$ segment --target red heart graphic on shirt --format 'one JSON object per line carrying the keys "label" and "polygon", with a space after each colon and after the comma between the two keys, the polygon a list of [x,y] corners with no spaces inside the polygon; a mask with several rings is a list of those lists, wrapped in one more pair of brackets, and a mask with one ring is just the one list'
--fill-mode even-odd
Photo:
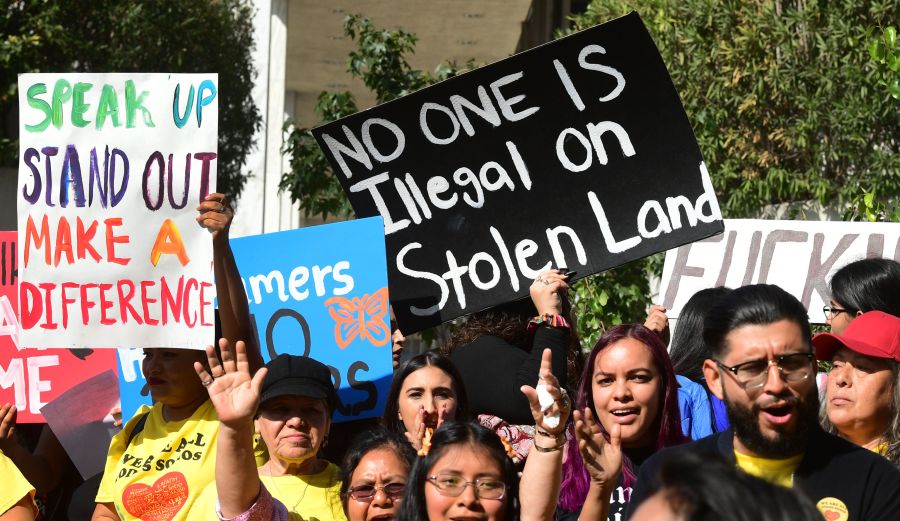
{"label": "red heart graphic on shirt", "polygon": [[170,472],[159,478],[152,486],[141,483],[135,483],[127,486],[122,495],[123,504],[126,511],[130,514],[144,521],[171,521],[188,500],[188,486],[185,476],[179,472]]}
{"label": "red heart graphic on shirt", "polygon": [[841,513],[836,511],[830,510],[826,510],[824,513],[824,517],[829,521],[836,521],[841,518]]}

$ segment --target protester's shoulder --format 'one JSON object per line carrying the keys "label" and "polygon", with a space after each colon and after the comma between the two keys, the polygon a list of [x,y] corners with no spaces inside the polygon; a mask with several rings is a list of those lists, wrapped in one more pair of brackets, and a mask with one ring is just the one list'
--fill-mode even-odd
{"label": "protester's shoulder", "polygon": [[711,453],[720,454],[719,445],[723,437],[727,439],[730,436],[732,436],[731,431],[726,431],[711,435],[701,439],[687,443],[665,448],[659,451],[658,455],[668,455],[676,453],[689,452],[702,454]]}
{"label": "protester's shoulder", "polygon": [[193,416],[195,419],[214,422],[218,425],[218,414],[210,399],[207,399],[195,412]]}
{"label": "protester's shoulder", "polygon": [[161,409],[161,405],[156,403],[151,406],[143,404],[139,407],[132,417],[128,420],[120,431],[114,435],[113,440],[114,443],[119,441],[123,444],[130,437],[137,427],[138,423],[150,421],[151,413],[156,409]]}
{"label": "protester's shoulder", "polygon": [[693,398],[704,397],[706,396],[706,392],[703,386],[687,377],[682,375],[676,375],[676,380],[679,385],[679,390],[683,390]]}
{"label": "protester's shoulder", "polygon": [[893,480],[900,484],[900,471],[888,460],[882,456],[867,449],[861,447],[835,435],[820,430],[817,435],[815,459],[826,460],[829,466],[841,469],[851,469],[855,473],[867,469],[869,475],[880,475],[887,479]]}
{"label": "protester's shoulder", "polygon": [[35,489],[20,471],[13,461],[9,458],[0,449],[0,476],[3,476],[4,482],[2,493],[0,493],[0,513],[4,512],[20,501],[23,497],[28,496],[33,500]]}
{"label": "protester's shoulder", "polygon": [[322,477],[323,485],[328,488],[338,490],[341,488],[342,482],[341,477],[342,475],[340,467],[331,462],[327,462],[327,465],[325,469],[320,475]]}
{"label": "protester's shoulder", "polygon": [[691,442],[664,448],[660,450],[650,457],[641,467],[641,473],[650,472],[655,472],[661,463],[671,457],[687,453],[699,454],[709,457],[722,457],[718,446],[720,438],[726,435],[731,436],[730,431],[719,433]]}

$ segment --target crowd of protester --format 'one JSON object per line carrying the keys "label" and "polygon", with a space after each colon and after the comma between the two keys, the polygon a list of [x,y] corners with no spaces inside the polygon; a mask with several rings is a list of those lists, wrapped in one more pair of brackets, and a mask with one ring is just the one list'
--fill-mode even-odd
{"label": "crowd of protester", "polygon": [[[389,520],[687,520],[900,520],[900,263],[886,259],[858,260],[839,269],[830,281],[831,300],[824,310],[831,331],[813,336],[805,307],[793,296],[773,285],[705,289],[694,295],[681,312],[671,336],[666,310],[655,305],[635,323],[609,327],[585,357],[567,295],[572,274],[558,268],[542,272],[530,286],[530,298],[469,316],[441,349],[404,357],[404,334],[394,330],[394,373],[380,425],[358,424],[345,444],[331,420],[338,401],[328,367],[311,358],[281,354],[264,365],[227,237],[233,213],[226,197],[214,193],[198,207],[198,222],[213,234],[221,339],[204,352],[169,348],[146,349],[142,367],[154,404],[140,409],[111,440],[104,472],[66,496],[69,519]],[[46,500],[61,484],[71,464],[47,428],[34,448],[17,443],[14,406],[0,407],[0,521],[40,519],[35,496]]]}

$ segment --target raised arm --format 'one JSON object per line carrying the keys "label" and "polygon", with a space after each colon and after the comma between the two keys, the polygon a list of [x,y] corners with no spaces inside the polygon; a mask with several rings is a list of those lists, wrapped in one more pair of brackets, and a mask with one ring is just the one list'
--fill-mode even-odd
{"label": "raised arm", "polygon": [[[565,381],[566,375],[566,353],[571,332],[568,325],[564,325],[555,318],[556,322],[549,321],[530,327],[536,327],[534,334],[531,352],[523,364],[519,367],[517,382],[520,386],[529,384],[533,382],[534,374],[540,370],[543,351],[548,347],[552,352],[553,373],[560,381]],[[564,274],[555,269],[542,272],[530,287],[530,294],[539,317],[562,317],[562,300],[569,287]]]}
{"label": "raised arm", "polygon": [[251,370],[254,372],[264,365],[259,344],[251,324],[248,300],[229,242],[229,230],[234,217],[234,211],[227,196],[220,193],[211,193],[197,208],[199,214],[196,219],[201,226],[209,230],[213,238],[214,260],[214,271],[220,320],[222,327],[222,335],[232,346],[239,340],[245,343]]}
{"label": "raised arm", "polygon": [[644,326],[654,332],[667,347],[670,342],[670,330],[668,318],[666,314],[666,308],[659,305],[651,305],[648,311],[648,315],[645,321]]}
{"label": "raised arm", "polygon": [[533,446],[527,458],[520,483],[520,521],[553,521],[558,499],[561,481],[563,449],[565,445],[565,429],[571,407],[569,399],[552,372],[551,350],[545,349],[542,353],[541,367],[539,372],[538,385],[539,391],[529,386],[522,386],[521,391],[528,399],[535,422],[536,432]]}
{"label": "raised arm", "polygon": [[244,342],[238,341],[233,348],[226,340],[220,340],[221,363],[212,346],[206,348],[209,371],[199,362],[195,362],[195,370],[207,390],[220,422],[216,453],[216,486],[221,514],[226,518],[233,518],[249,510],[260,496],[261,484],[255,462],[252,439],[253,435],[253,416],[258,405],[261,386],[267,370],[263,367],[252,376]]}

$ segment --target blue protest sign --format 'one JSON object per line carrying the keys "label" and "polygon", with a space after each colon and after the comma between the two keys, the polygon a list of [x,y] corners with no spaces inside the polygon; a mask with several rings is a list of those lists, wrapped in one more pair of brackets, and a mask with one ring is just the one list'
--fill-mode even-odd
{"label": "blue protest sign", "polygon": [[132,417],[141,405],[153,405],[148,390],[144,390],[146,382],[140,366],[143,359],[143,348],[117,348],[117,357],[119,365],[118,377],[121,402],[122,417],[125,422]]}
{"label": "blue protest sign", "polygon": [[385,405],[387,391],[392,377],[391,338],[383,219],[374,217],[289,231],[232,239],[231,246],[244,283],[264,359],[268,360],[282,353],[309,356],[329,366],[340,401],[334,415],[335,422],[381,416]]}

